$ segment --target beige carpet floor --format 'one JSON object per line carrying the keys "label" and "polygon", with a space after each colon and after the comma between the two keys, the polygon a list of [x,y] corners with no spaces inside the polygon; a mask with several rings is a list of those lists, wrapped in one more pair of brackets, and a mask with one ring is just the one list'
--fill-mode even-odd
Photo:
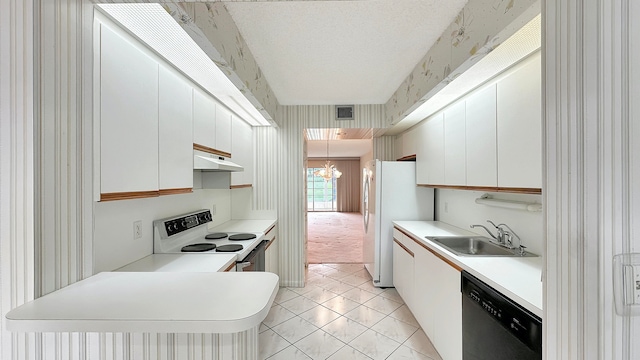
{"label": "beige carpet floor", "polygon": [[308,262],[314,264],[335,263],[363,263],[363,240],[364,234],[362,222],[362,215],[358,213],[324,212],[308,212]]}

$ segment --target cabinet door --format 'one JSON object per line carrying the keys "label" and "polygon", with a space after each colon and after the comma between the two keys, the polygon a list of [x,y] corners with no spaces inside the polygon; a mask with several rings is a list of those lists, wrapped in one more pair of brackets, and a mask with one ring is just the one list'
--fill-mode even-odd
{"label": "cabinet door", "polygon": [[170,189],[193,188],[193,128],[192,105],[192,87],[177,72],[160,65],[159,76],[159,145],[158,149],[159,157],[159,189]]}
{"label": "cabinet door", "polygon": [[497,157],[496,134],[496,85],[494,84],[475,93],[466,99],[466,177],[468,186],[480,186],[497,187]]}
{"label": "cabinet door", "polygon": [[205,146],[212,149],[216,149],[216,104],[213,98],[198,88],[193,88],[193,142],[197,144]]}
{"label": "cabinet door", "polygon": [[217,103],[216,108],[216,149],[223,152],[228,153],[232,153],[232,115],[230,111],[223,106]]}
{"label": "cabinet door", "polygon": [[413,155],[417,155],[417,151],[418,139],[420,134],[418,129],[413,129],[403,134],[402,139],[401,153],[399,157],[401,157]]}
{"label": "cabinet door", "polygon": [[497,83],[497,119],[498,187],[541,188],[542,177],[541,102],[541,72],[540,55],[536,55],[517,70]]}
{"label": "cabinet door", "polygon": [[434,287],[437,291],[434,291],[434,307],[433,320],[437,327],[431,340],[443,359],[458,360],[462,360],[462,295],[460,289],[461,276],[459,271],[443,261],[436,258],[433,268],[436,275]]}
{"label": "cabinet door", "polygon": [[251,126],[243,121],[234,117],[232,124],[232,141],[231,145],[232,161],[244,167],[244,172],[231,172],[231,185],[251,185],[253,182],[253,140],[252,138],[253,130]]}
{"label": "cabinet door", "polygon": [[425,135],[424,139],[425,150],[423,156],[425,156],[427,165],[427,180],[426,184],[440,185],[445,183],[444,174],[444,130],[443,115],[441,112],[425,123]]}
{"label": "cabinet door", "polygon": [[100,62],[100,188],[101,194],[110,193],[152,191],[158,191],[158,64],[121,35],[103,24],[101,25]]}
{"label": "cabinet door", "polygon": [[[413,285],[414,281],[414,253],[405,245],[407,241],[402,241],[402,237],[398,238],[394,235],[393,254],[393,282],[394,286],[406,304],[410,307],[414,305],[413,294],[414,289]],[[401,246],[398,242],[399,242],[403,245]]]}
{"label": "cabinet door", "polygon": [[410,308],[416,319],[429,338],[433,340],[436,329],[434,323],[434,308],[436,301],[435,297],[438,290],[436,287],[436,282],[439,275],[434,265],[437,261],[441,261],[437,257],[427,250],[419,247],[415,252],[414,261],[415,274],[414,275],[414,303],[418,305]]}
{"label": "cabinet door", "polygon": [[449,185],[466,185],[466,150],[465,140],[466,136],[465,131],[465,101],[460,101],[455,104],[444,111],[444,184]]}

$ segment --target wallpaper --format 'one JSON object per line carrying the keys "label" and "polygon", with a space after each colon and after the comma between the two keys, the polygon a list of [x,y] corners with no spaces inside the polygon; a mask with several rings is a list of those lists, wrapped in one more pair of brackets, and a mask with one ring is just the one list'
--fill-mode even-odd
{"label": "wallpaper", "polygon": [[263,76],[262,72],[232,19],[222,2],[213,2],[209,3],[184,3],[177,5],[168,3],[163,5],[167,11],[183,28],[225,74],[240,91],[272,125],[277,125],[274,120],[278,104],[276,97]]}
{"label": "wallpaper", "polygon": [[455,20],[445,31],[396,91],[386,104],[386,120],[388,125],[396,124],[405,116],[418,107],[490,52],[540,12],[540,5],[539,0],[470,0]]}

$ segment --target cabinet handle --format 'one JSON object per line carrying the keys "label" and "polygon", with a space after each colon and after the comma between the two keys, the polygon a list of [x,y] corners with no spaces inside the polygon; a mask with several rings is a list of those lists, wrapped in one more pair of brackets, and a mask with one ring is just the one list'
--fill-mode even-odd
{"label": "cabinet handle", "polygon": [[394,242],[396,243],[411,256],[414,257],[414,253],[410,250],[404,245],[396,239],[394,237]]}

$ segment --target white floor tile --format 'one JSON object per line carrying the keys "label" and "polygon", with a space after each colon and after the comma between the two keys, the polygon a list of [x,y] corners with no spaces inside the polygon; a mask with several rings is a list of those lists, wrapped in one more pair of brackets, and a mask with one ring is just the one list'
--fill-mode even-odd
{"label": "white floor tile", "polygon": [[261,333],[269,329],[270,328],[263,323],[262,322],[259,328],[259,333]]}
{"label": "white floor tile", "polygon": [[347,345],[334,354],[327,359],[330,360],[370,360],[371,358],[365,355],[351,347],[352,346]]}
{"label": "white floor tile", "polygon": [[322,305],[340,314],[344,314],[361,305],[359,303],[349,299],[343,296],[338,296],[325,302]]}
{"label": "white floor tile", "polygon": [[348,343],[354,339],[368,329],[368,328],[360,324],[353,320],[349,319],[345,317],[340,317],[321,328],[323,330],[342,341]]}
{"label": "white floor tile", "polygon": [[346,277],[350,276],[351,274],[348,272],[341,271],[337,269],[335,269],[335,271],[330,272],[326,272],[325,275],[326,276],[333,279],[339,280]]}
{"label": "white floor tile", "polygon": [[388,289],[384,292],[379,295],[383,297],[399,303],[404,304],[404,301],[399,294],[395,288],[392,288]]}
{"label": "white floor tile", "polygon": [[302,296],[290,300],[282,303],[279,305],[294,313],[297,315],[301,313],[311,309],[319,304]]}
{"label": "white floor tile", "polygon": [[354,288],[342,294],[342,296],[346,297],[354,301],[361,303],[361,304],[371,299],[376,296],[375,294],[371,293],[359,288]]}
{"label": "white floor tile", "polygon": [[418,329],[403,345],[404,345],[416,351],[433,359],[440,360],[441,358],[431,342],[422,329]]}
{"label": "white floor tile", "polygon": [[308,281],[307,284],[305,287],[299,288],[288,288],[292,291],[298,294],[303,295],[316,289],[321,289],[321,288],[315,285],[311,284],[310,285]]}
{"label": "white floor tile", "polygon": [[312,359],[306,355],[300,350],[295,347],[292,345],[270,357],[269,360],[307,360]]}
{"label": "white floor tile", "polygon": [[377,296],[363,304],[364,305],[387,315],[399,308],[402,304],[388,299],[381,296]]}
{"label": "white floor tile", "polygon": [[418,329],[418,327],[410,325],[406,323],[391,317],[387,317],[371,327],[371,329],[388,337],[400,343],[404,342],[415,333]]}
{"label": "white floor tile", "polygon": [[321,278],[317,278],[309,281],[308,283],[312,285],[328,289],[331,287],[337,286],[337,285],[341,284],[338,280],[327,277],[323,277]]}
{"label": "white floor tile", "polygon": [[373,286],[372,281],[368,281],[358,286],[358,287],[362,289],[375,294],[378,295],[385,291],[386,289],[381,288]]}
{"label": "white floor tile", "polygon": [[408,347],[403,345],[401,346],[395,351],[386,359],[390,360],[432,360],[432,358],[422,354]]}
{"label": "white floor tile", "polygon": [[317,331],[297,342],[294,345],[301,350],[308,356],[315,360],[326,359],[345,345],[344,343],[327,333],[321,330],[317,330]]}
{"label": "white floor tile", "polygon": [[278,335],[270,329],[266,331],[259,334],[259,359],[265,359],[282,350],[291,345],[283,338]]}
{"label": "white floor tile", "polygon": [[417,321],[406,304],[400,307],[390,314],[389,316],[402,321],[411,325],[418,327],[420,327],[419,323]]}
{"label": "white floor tile", "polygon": [[303,295],[305,297],[313,301],[318,303],[322,303],[339,295],[335,293],[330,291],[319,287],[314,290]]}
{"label": "white floor tile", "polygon": [[395,351],[401,344],[372,330],[368,330],[349,343],[350,346],[370,357],[374,359],[385,359]]}
{"label": "white floor tile", "polygon": [[367,327],[371,327],[372,326],[384,318],[386,315],[368,307],[362,305],[345,314],[346,317],[355,321]]}
{"label": "white floor tile", "polygon": [[363,268],[353,273],[353,275],[361,277],[369,280],[370,281],[372,280],[371,276],[366,269]]}
{"label": "white floor tile", "polygon": [[273,305],[263,322],[267,327],[272,327],[281,323],[295,316],[295,314],[279,305]]}
{"label": "white floor tile", "polygon": [[339,280],[342,282],[353,286],[358,286],[366,282],[369,282],[369,280],[355,275],[350,275]]}
{"label": "white floor tile", "polygon": [[336,293],[341,294],[350,290],[353,289],[354,286],[344,283],[337,281],[335,283],[329,284],[323,287],[328,290]]}
{"label": "white floor tile", "polygon": [[290,300],[299,296],[301,296],[299,294],[293,291],[288,288],[280,288],[274,300],[275,304],[279,304],[282,302]]}
{"label": "white floor tile", "polygon": [[341,316],[341,315],[323,306],[318,306],[302,313],[299,316],[304,319],[318,327],[321,327],[336,319]]}
{"label": "white floor tile", "polygon": [[289,342],[294,343],[317,330],[318,328],[309,322],[297,316],[271,328],[275,332]]}

